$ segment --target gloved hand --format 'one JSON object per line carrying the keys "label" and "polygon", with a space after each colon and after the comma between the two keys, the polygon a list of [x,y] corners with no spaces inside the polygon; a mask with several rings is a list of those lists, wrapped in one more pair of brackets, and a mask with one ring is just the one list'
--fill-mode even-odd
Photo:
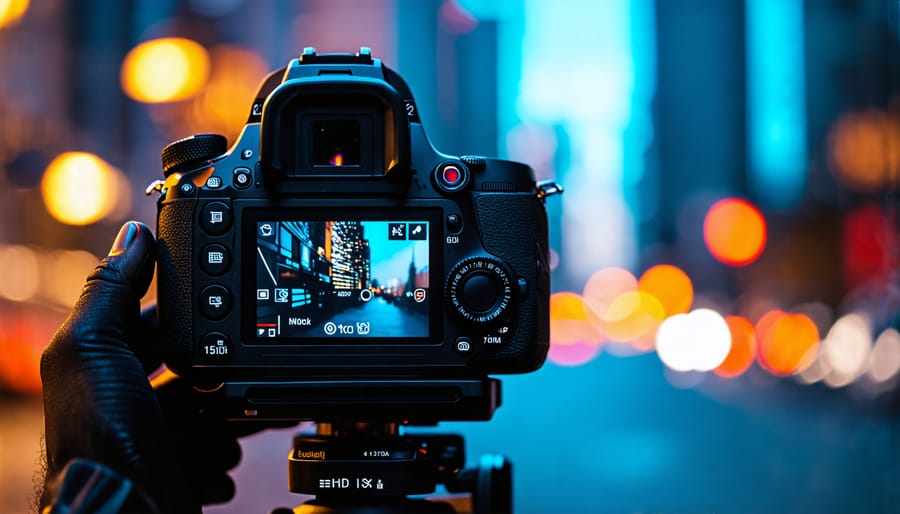
{"label": "gloved hand", "polygon": [[56,502],[54,487],[63,468],[74,459],[84,459],[105,465],[135,484],[142,498],[149,497],[161,512],[200,512],[200,504],[225,501],[233,497],[234,485],[225,472],[240,461],[240,448],[235,437],[259,428],[235,430],[220,419],[207,419],[198,411],[192,389],[180,379],[154,391],[146,375],[161,365],[154,309],[140,313],[140,302],[151,281],[155,263],[155,243],[150,230],[143,224],[130,222],[122,227],[108,255],[88,278],[82,294],[69,317],[57,332],[44,352],[41,364],[45,421],[48,490],[41,497],[42,506]]}

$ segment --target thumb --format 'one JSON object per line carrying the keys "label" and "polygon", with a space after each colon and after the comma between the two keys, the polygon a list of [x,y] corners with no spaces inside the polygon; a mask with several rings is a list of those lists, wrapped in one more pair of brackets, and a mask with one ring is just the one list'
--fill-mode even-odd
{"label": "thumb", "polygon": [[146,292],[152,278],[155,261],[155,246],[152,234],[147,226],[139,222],[129,221],[120,230],[108,254],[87,278],[82,294],[61,332],[67,332],[67,339],[75,346],[70,350],[79,351],[95,344],[100,344],[118,347],[127,346],[129,332],[140,325],[140,300]]}
{"label": "thumb", "polygon": [[146,458],[159,452],[152,441],[138,435],[141,430],[152,431],[158,423],[159,409],[141,364],[129,344],[129,334],[140,326],[140,300],[149,286],[155,261],[153,237],[145,224],[129,222],[122,227],[109,253],[89,276],[81,296],[64,325],[58,330],[42,356],[41,371],[44,394],[48,471],[58,470],[72,458],[82,457],[102,462],[142,483],[147,483],[148,477]]}

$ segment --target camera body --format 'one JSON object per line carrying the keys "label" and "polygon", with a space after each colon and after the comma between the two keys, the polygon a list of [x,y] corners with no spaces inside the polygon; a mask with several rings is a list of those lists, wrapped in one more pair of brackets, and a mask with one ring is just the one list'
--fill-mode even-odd
{"label": "camera body", "polygon": [[[235,415],[312,419],[323,408],[374,395],[401,405],[416,388],[438,394],[418,402],[424,404],[500,393],[487,390],[461,394],[458,389],[427,389],[449,384],[482,383],[487,374],[532,372],[543,364],[549,346],[549,296],[548,229],[543,197],[559,190],[557,185],[536,184],[532,169],[521,163],[469,156],[457,157],[441,154],[427,141],[412,95],[401,77],[362,49],[360,53],[319,55],[307,48],[302,56],[264,80],[242,133],[229,150],[222,135],[201,134],[172,143],[163,150],[164,181],[158,181],[158,308],[168,367],[234,405]],[[320,408],[299,405],[297,399],[312,394]]]}

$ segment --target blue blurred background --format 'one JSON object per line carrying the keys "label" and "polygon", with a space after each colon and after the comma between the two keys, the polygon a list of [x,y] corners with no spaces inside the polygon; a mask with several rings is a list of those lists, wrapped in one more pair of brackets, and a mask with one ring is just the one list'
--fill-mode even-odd
{"label": "blue blurred background", "polygon": [[[549,362],[535,374],[504,377],[504,403],[491,422],[441,424],[468,437],[470,462],[483,453],[503,453],[514,462],[517,513],[900,512],[900,422],[897,403],[900,329],[900,19],[897,0],[304,0],[162,0],[106,1],[0,0],[0,485],[0,512],[28,512],[43,427],[37,362],[44,346],[79,294],[84,277],[103,256],[122,221],[134,218],[155,227],[155,201],[142,193],[161,173],[159,150],[168,142],[197,132],[217,132],[235,140],[260,79],[312,45],[322,52],[353,52],[363,45],[409,81],[432,143],[446,153],[492,155],[528,162],[540,178],[560,182],[568,192],[548,201],[553,259],[552,346]],[[236,499],[206,511],[252,513],[302,501],[287,491],[286,461],[291,431],[271,431],[245,440]]]}

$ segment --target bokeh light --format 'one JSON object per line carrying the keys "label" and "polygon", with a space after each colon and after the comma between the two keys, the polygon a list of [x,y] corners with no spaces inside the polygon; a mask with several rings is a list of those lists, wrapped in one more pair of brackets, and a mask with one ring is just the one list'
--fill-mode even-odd
{"label": "bokeh light", "polygon": [[719,261],[732,266],[743,266],[755,261],[760,255],[764,249],[767,237],[767,229],[765,220],[759,210],[747,201],[735,198],[728,198],[716,202],[709,210],[705,218],[703,230],[705,243],[713,256]]}
{"label": "bokeh light", "polygon": [[583,294],[584,302],[596,315],[602,318],[606,318],[609,307],[615,299],[624,293],[638,290],[638,282],[632,273],[623,268],[610,267],[599,270],[591,275],[584,287]]}
{"label": "bokeh light", "polygon": [[6,298],[13,301],[26,301],[32,299],[39,290],[39,263],[36,253],[29,247],[18,245],[0,247],[0,270],[4,270],[0,275],[0,297]]}
{"label": "bokeh light", "polygon": [[663,264],[654,266],[645,271],[638,282],[639,290],[653,295],[662,305],[666,317],[687,312],[690,308],[693,301],[694,294],[692,282],[685,272],[673,265]]}
{"label": "bokeh light", "polygon": [[888,328],[882,332],[876,340],[873,348],[870,354],[869,363],[868,375],[871,380],[875,382],[885,382],[895,377],[900,369],[900,332],[893,328]]}
{"label": "bokeh light", "polygon": [[210,66],[209,75],[206,86],[187,102],[157,105],[149,112],[154,121],[168,131],[173,138],[179,138],[192,133],[208,132],[221,134],[230,140],[234,140],[247,121],[254,98],[261,81],[270,70],[266,60],[252,50],[232,45],[217,45],[209,51]]}
{"label": "bokeh light", "polygon": [[900,162],[900,121],[882,112],[873,110],[862,113],[848,113],[841,117],[834,125],[829,135],[828,150],[833,169],[838,178],[846,187],[859,191],[869,191],[900,186],[900,174],[891,168]]}
{"label": "bokeh light", "polygon": [[822,344],[819,358],[826,360],[830,371],[823,380],[832,387],[841,387],[850,383],[866,370],[872,346],[872,337],[871,328],[868,320],[857,313],[850,313],[838,319],[830,329]]}
{"label": "bokeh light", "polygon": [[731,346],[728,354],[722,363],[713,370],[720,377],[731,378],[736,377],[748,370],[756,358],[757,350],[757,345],[754,326],[749,320],[741,316],[725,316],[725,321],[729,329],[731,340]]}
{"label": "bokeh light", "polygon": [[588,318],[608,340],[621,343],[628,343],[636,350],[643,352],[652,350],[655,344],[655,333],[660,323],[665,317],[665,310],[660,300],[650,293],[640,290],[638,281],[631,272],[622,268],[610,267],[594,272],[584,287],[584,301],[589,310]]}
{"label": "bokeh light", "polygon": [[0,0],[0,28],[13,25],[20,20],[27,10],[29,5],[29,0]]}
{"label": "bokeh light", "polygon": [[814,322],[806,314],[793,314],[775,310],[764,315],[755,326],[758,345],[758,361],[763,368],[776,375],[790,375],[804,370],[815,361],[819,345],[819,332]]}
{"label": "bokeh light", "polygon": [[582,365],[594,359],[599,353],[600,349],[600,345],[584,342],[577,342],[570,344],[555,344],[551,343],[547,358],[552,363],[563,366],[577,366]]}
{"label": "bokeh light", "polygon": [[185,38],[162,38],[143,42],[132,49],[126,56],[121,67],[120,80],[124,92],[134,100],[147,103],[158,103],[185,100],[194,96],[206,85],[210,66],[208,53],[200,44]]}
{"label": "bokeh light", "polygon": [[79,297],[86,278],[99,262],[98,257],[86,251],[80,250],[64,250],[60,251],[50,252],[42,262],[42,281],[49,284],[53,284],[53,287],[47,288],[43,291],[53,302],[64,308],[71,308]]}
{"label": "bokeh light", "polygon": [[842,258],[844,278],[848,286],[852,287],[889,272],[896,264],[890,257],[896,248],[900,247],[900,231],[897,226],[896,216],[879,205],[866,205],[852,210],[844,216],[842,227]]}
{"label": "bokeh light", "polygon": [[52,160],[45,171],[41,184],[42,196],[47,209],[52,216],[61,222],[72,225],[87,225],[98,221],[106,217],[119,218],[129,210],[131,194],[129,182],[121,172],[96,155],[82,152],[65,152]]}
{"label": "bokeh light", "polygon": [[656,331],[665,317],[664,309],[661,303],[654,295],[641,291],[631,291],[620,294],[609,305],[604,315],[598,318],[598,323],[602,331],[608,339],[619,342],[629,342],[631,346],[640,351],[649,351],[654,348]]}
{"label": "bokeh light", "polygon": [[550,340],[551,348],[548,357],[552,362],[564,365],[572,365],[583,364],[597,355],[602,338],[595,325],[588,321],[588,310],[581,296],[570,292],[560,292],[550,296]]}
{"label": "bokeh light", "polygon": [[711,309],[697,309],[686,314],[680,314],[667,318],[659,327],[656,337],[657,353],[664,364],[676,371],[710,371],[720,365],[725,359],[729,352],[731,344],[731,337],[728,326],[721,315]]}

